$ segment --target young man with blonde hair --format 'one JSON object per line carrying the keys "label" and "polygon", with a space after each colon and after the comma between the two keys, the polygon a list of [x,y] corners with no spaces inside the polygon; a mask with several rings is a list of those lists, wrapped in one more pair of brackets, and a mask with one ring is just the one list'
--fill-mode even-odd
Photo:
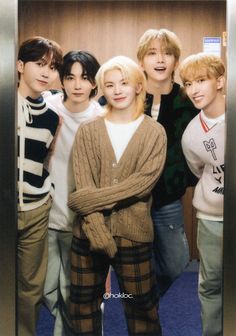
{"label": "young man with blonde hair", "polygon": [[223,334],[222,327],[222,260],[223,216],[224,178],[224,156],[225,134],[225,99],[223,90],[225,82],[225,68],[221,59],[217,56],[200,53],[186,58],[181,65],[180,70],[180,75],[184,85],[187,94],[195,106],[202,111],[189,123],[183,135],[182,142],[183,151],[192,172],[200,179],[194,191],[193,205],[197,209],[198,227],[197,243],[200,256],[199,285],[199,296],[201,304],[203,336],[220,336]]}
{"label": "young man with blonde hair", "polygon": [[165,161],[166,145],[166,135],[162,126],[144,115],[145,86],[146,82],[143,72],[135,62],[125,56],[118,56],[109,60],[101,66],[96,76],[98,86],[102,90],[107,101],[104,116],[100,117],[81,126],[76,135],[73,155],[76,186],[77,190],[70,195],[69,205],[78,215],[74,226],[71,257],[72,261],[71,286],[71,315],[74,331],[79,335],[102,335],[100,306],[104,295],[106,275],[111,264],[117,276],[121,292],[124,296],[123,302],[129,335],[162,336],[157,310],[158,300],[156,293],[156,282],[153,268],[152,255],[153,226],[150,214],[151,198],[151,190],[159,177]]}
{"label": "young man with blonde hair", "polygon": [[154,225],[154,250],[156,269],[158,294],[163,295],[176,278],[180,275],[189,262],[189,248],[184,229],[184,221],[182,201],[181,199],[185,192],[187,187],[196,184],[196,178],[190,171],[188,167],[181,148],[181,137],[187,125],[190,121],[198,112],[186,95],[180,85],[174,82],[174,75],[179,63],[181,48],[180,42],[176,34],[166,29],[148,29],[141,37],[138,44],[137,57],[140,64],[147,78],[147,88],[145,113],[160,123],[165,129],[167,136],[167,156],[165,165],[161,176],[153,190],[152,218]]}

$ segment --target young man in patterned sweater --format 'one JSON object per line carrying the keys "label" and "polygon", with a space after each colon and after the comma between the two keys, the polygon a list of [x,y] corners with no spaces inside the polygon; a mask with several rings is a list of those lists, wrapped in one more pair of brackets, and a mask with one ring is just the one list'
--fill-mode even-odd
{"label": "young man in patterned sweater", "polygon": [[200,256],[199,285],[199,296],[201,304],[203,336],[219,336],[223,334],[222,325],[222,259],[223,215],[224,175],[224,156],[225,134],[225,98],[223,92],[225,80],[224,74],[226,70],[221,59],[217,56],[202,53],[190,56],[181,64],[180,75],[185,87],[187,94],[197,108],[201,110],[199,114],[189,123],[183,135],[182,142],[183,151],[189,166],[192,171],[199,179],[194,193],[193,204],[197,210],[198,226],[197,244]]}
{"label": "young man in patterned sweater", "polygon": [[17,69],[19,74],[18,101],[18,240],[17,244],[18,278],[18,336],[35,336],[35,329],[41,303],[47,266],[47,243],[48,219],[51,202],[52,185],[48,171],[44,167],[47,155],[57,129],[59,119],[57,114],[47,106],[40,92],[49,88],[58,76],[58,70],[62,60],[62,51],[57,43],[41,37],[32,37],[21,44],[18,55]]}

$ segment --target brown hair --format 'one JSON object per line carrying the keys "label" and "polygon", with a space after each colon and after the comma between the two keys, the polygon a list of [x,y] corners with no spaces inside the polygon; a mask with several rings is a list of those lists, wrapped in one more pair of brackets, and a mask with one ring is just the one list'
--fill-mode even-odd
{"label": "brown hair", "polygon": [[61,48],[58,43],[52,40],[50,40],[40,36],[35,36],[33,37],[28,39],[21,44],[19,49],[18,56],[18,60],[20,60],[24,63],[37,61],[41,59],[42,59],[45,55],[47,59],[51,59],[51,64],[54,65],[57,70],[59,70],[62,63],[62,52]]}
{"label": "brown hair", "polygon": [[181,51],[181,44],[176,34],[166,29],[159,29],[161,30],[154,29],[150,29],[146,31],[145,32],[141,37],[138,44],[137,55],[139,62],[141,62],[146,54],[150,46],[151,42],[155,39],[159,39],[161,42],[163,49],[174,55],[174,56],[177,62],[178,61],[180,57]]}

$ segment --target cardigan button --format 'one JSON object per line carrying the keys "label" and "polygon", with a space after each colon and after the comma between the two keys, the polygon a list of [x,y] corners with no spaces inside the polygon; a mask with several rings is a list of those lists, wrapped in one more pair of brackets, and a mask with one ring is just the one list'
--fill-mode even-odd
{"label": "cardigan button", "polygon": [[113,162],[112,165],[113,168],[117,167],[117,163]]}
{"label": "cardigan button", "polygon": [[118,183],[118,179],[116,177],[114,180],[113,178],[113,183],[116,184]]}

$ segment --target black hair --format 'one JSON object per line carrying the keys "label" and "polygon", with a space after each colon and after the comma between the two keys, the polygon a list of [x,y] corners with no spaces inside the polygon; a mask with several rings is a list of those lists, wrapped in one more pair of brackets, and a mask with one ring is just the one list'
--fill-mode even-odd
{"label": "black hair", "polygon": [[43,37],[39,36],[35,36],[35,37],[30,38],[23,42],[20,47],[19,49],[18,56],[18,60],[20,60],[24,63],[30,62],[34,62],[39,60],[46,56],[48,59],[52,57],[51,63],[59,72],[62,62],[62,51],[60,46],[55,41],[47,39]]}
{"label": "black hair", "polygon": [[[90,83],[94,85],[96,83],[95,78],[97,72],[100,66],[100,65],[97,60],[93,55],[86,51],[76,50],[67,53],[63,58],[63,63],[61,68],[59,72],[60,76],[61,83],[63,84],[63,80],[69,75],[71,74],[71,69],[74,63],[78,62],[81,66],[83,71],[83,75],[86,75]],[[97,85],[93,90],[92,88],[89,98],[94,97],[97,93]],[[64,97],[64,101],[66,101],[67,97],[65,90],[63,88]]]}

